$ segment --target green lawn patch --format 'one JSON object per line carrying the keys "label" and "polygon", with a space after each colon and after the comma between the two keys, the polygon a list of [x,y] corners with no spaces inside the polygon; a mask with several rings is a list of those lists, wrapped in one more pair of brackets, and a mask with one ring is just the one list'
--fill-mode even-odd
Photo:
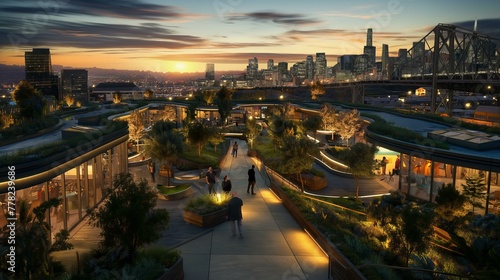
{"label": "green lawn patch", "polygon": [[165,195],[169,195],[183,191],[189,188],[190,186],[191,185],[187,183],[172,187],[162,186],[157,186],[158,191],[162,194]]}

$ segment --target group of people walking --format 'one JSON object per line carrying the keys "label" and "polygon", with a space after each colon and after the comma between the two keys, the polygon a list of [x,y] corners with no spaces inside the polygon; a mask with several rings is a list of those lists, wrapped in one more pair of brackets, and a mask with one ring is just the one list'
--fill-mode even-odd
{"label": "group of people walking", "polygon": [[[231,227],[231,231],[232,237],[236,237],[236,227],[237,225],[240,238],[243,238],[242,225],[242,211],[243,201],[238,196],[237,192],[233,190],[231,181],[228,175],[224,176],[222,181],[219,181],[217,174],[212,167],[209,167],[205,177],[206,182],[208,189],[209,194],[217,194],[216,184],[220,182],[221,186],[223,192],[232,196],[228,204],[227,219],[230,223]],[[256,195],[254,188],[256,184],[256,178],[255,165],[251,165],[253,166],[247,171],[248,178],[247,193],[249,194]],[[232,147],[232,157],[237,157],[238,145],[236,140]]]}

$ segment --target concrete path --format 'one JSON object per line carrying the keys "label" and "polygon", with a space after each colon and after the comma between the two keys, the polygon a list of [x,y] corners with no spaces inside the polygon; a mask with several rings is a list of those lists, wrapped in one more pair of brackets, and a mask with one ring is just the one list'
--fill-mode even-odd
{"label": "concrete path", "polygon": [[[229,223],[223,223],[210,230],[205,230],[197,237],[178,247],[184,259],[185,280],[195,280],[208,279],[212,280],[249,279],[328,279],[328,259],[318,246],[312,240],[305,231],[300,228],[280,202],[271,192],[265,184],[259,171],[256,175],[256,195],[247,194],[248,177],[247,172],[252,164],[258,165],[250,157],[246,156],[248,148],[245,141],[237,140],[239,145],[238,157],[233,157],[228,153],[227,160],[222,164],[220,176],[228,175],[232,182],[233,189],[243,201],[243,238],[232,238]],[[166,245],[170,243],[165,235],[157,244]],[[206,193],[206,185],[201,183],[202,191]],[[191,225],[182,225],[187,228],[196,227]]]}

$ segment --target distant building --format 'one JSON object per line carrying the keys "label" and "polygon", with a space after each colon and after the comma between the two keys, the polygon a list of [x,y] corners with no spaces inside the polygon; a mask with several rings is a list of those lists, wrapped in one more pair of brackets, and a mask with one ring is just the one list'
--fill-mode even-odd
{"label": "distant building", "polygon": [[367,56],[363,54],[364,55],[343,55],[338,58],[338,62],[340,65],[340,70],[345,71],[350,71],[353,75],[358,75],[366,73],[367,69],[367,61],[368,57]]}
{"label": "distant building", "polygon": [[253,80],[258,79],[258,60],[255,56],[253,59],[249,59],[248,65],[246,69],[246,79],[248,79]]}
{"label": "distant building", "polygon": [[389,53],[389,48],[387,44],[383,44],[382,47],[382,51],[381,68],[382,78],[385,79],[389,78],[388,77],[388,71]]}
{"label": "distant building", "polygon": [[314,65],[313,57],[312,55],[308,55],[306,59],[305,65],[306,69],[306,75],[305,79],[310,79],[311,81],[314,77],[315,66]]}
{"label": "distant building", "polygon": [[288,67],[288,63],[286,62],[279,62],[278,65],[278,71],[277,69],[278,75],[278,82],[282,85],[284,81],[285,82],[289,81],[288,76],[289,76]]}
{"label": "distant building", "polygon": [[39,91],[44,95],[50,95],[54,97],[54,99],[60,99],[60,96],[58,88],[59,81],[58,80],[58,76],[54,74],[52,70],[50,50],[47,48],[35,48],[30,52],[25,52],[25,78],[33,87]]}
{"label": "distant building", "polygon": [[267,69],[269,70],[273,70],[274,66],[274,61],[273,59],[269,59],[267,63]]}
{"label": "distant building", "polygon": [[318,79],[322,79],[326,78],[326,76],[327,62],[325,53],[316,53],[315,72],[315,78]]}
{"label": "distant building", "polygon": [[84,69],[62,69],[61,72],[61,84],[60,89],[61,87],[62,98],[66,95],[72,96],[76,101],[84,102],[88,102],[89,100],[88,75],[88,71]]}
{"label": "distant building", "polygon": [[106,82],[104,83],[99,83],[96,87],[92,89],[92,93],[90,95],[93,100],[98,101],[113,101],[113,94],[117,92],[121,94],[123,100],[132,99],[143,99],[142,92],[143,94],[143,89],[137,87],[134,83],[128,82]]}
{"label": "distant building", "polygon": [[375,67],[376,57],[376,49],[377,48],[372,45],[372,39],[373,35],[372,32],[372,28],[368,28],[367,33],[367,37],[366,46],[364,46],[363,54],[367,56],[367,69],[371,70],[371,68]]}
{"label": "distant building", "polygon": [[215,81],[215,68],[214,64],[206,64],[206,68],[205,79],[209,81]]}

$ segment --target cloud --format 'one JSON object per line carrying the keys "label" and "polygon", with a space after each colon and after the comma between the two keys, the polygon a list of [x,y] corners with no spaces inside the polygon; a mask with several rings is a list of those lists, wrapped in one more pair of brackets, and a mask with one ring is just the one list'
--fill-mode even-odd
{"label": "cloud", "polygon": [[230,21],[242,21],[247,20],[263,22],[272,22],[277,24],[290,25],[308,25],[320,23],[321,21],[313,19],[307,18],[303,15],[297,14],[288,14],[269,11],[264,11],[260,12],[256,12],[240,14],[232,14],[228,15],[227,20]]}
{"label": "cloud", "polygon": [[[275,63],[282,62],[288,62],[290,67],[296,62],[302,61],[306,60],[307,55],[313,55],[315,54],[293,53],[252,53],[248,52],[226,53],[214,53],[209,53],[179,54],[164,55],[149,57],[145,57],[143,58],[153,59],[177,61],[204,63],[238,64],[243,65],[248,63],[248,59],[257,57],[261,65],[265,65],[269,59],[273,59]],[[330,66],[336,64],[336,59],[340,54],[327,54],[326,56]]]}
{"label": "cloud", "polygon": [[[85,49],[92,48],[98,49],[119,48],[140,48],[149,49],[154,48],[177,49],[194,47],[206,43],[205,39],[197,36],[177,34],[174,30],[155,23],[149,23],[136,25],[118,24],[107,24],[88,22],[69,22],[57,20],[51,20],[41,27],[25,42],[26,46],[32,46],[34,47],[43,45],[61,47],[72,47]],[[21,33],[15,33],[16,29],[0,27],[0,33],[8,34],[10,32],[21,35]],[[0,48],[10,46],[9,40],[0,40]]]}
{"label": "cloud", "polygon": [[68,0],[50,1],[28,0],[24,0],[8,4],[0,4],[2,13],[19,15],[32,16],[38,13],[44,13],[50,16],[89,16],[124,19],[148,20],[171,21],[187,20],[187,19],[203,17],[202,15],[182,12],[181,8],[175,6],[146,3],[140,0],[100,1],[102,0]]}

